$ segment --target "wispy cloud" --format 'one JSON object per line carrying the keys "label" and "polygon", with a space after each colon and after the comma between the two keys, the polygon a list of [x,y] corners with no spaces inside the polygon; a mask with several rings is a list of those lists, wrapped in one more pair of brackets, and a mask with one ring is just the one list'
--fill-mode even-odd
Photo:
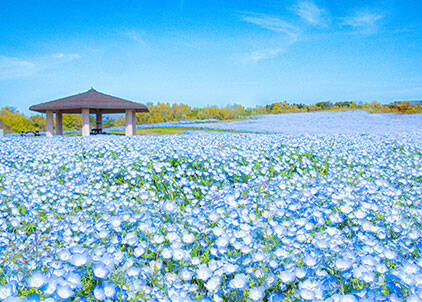
{"label": "wispy cloud", "polygon": [[124,35],[125,35],[130,39],[140,44],[144,45],[145,43],[144,39],[142,37],[141,33],[138,32],[132,29],[124,31]]}
{"label": "wispy cloud", "polygon": [[281,53],[285,51],[285,48],[269,48],[271,49],[267,49],[257,50],[250,53],[244,57],[244,61],[251,62],[257,62],[262,60],[269,59],[275,57]]}
{"label": "wispy cloud", "polygon": [[10,79],[19,78],[32,75],[37,73],[41,71],[52,67],[61,64],[80,58],[79,54],[71,54],[57,53],[52,55],[31,59],[26,59],[14,57],[2,56],[0,54],[0,80],[5,80]]}
{"label": "wispy cloud", "polygon": [[55,63],[63,63],[74,60],[75,59],[79,59],[80,57],[80,55],[78,54],[71,54],[57,53],[50,56],[51,58],[59,60]]}
{"label": "wispy cloud", "polygon": [[297,39],[300,32],[299,28],[277,17],[271,16],[264,14],[250,13],[248,14],[244,14],[241,16],[242,20],[256,25],[268,30],[283,33],[287,35],[292,38]]}
{"label": "wispy cloud", "polygon": [[13,57],[0,56],[0,79],[4,79],[20,77],[25,76],[32,74],[35,69],[36,71],[36,65],[31,62],[26,60]]}
{"label": "wispy cloud", "polygon": [[354,15],[347,17],[343,18],[343,25],[351,27],[360,33],[369,35],[374,34],[378,31],[379,27],[379,21],[385,17],[384,14],[377,12],[373,12],[366,10],[357,11]]}
{"label": "wispy cloud", "polygon": [[295,7],[294,8],[295,13],[300,17],[309,23],[313,25],[327,25],[328,18],[325,10],[317,6],[314,2],[305,0],[306,1],[299,1]]}
{"label": "wispy cloud", "polygon": [[246,22],[256,25],[264,29],[279,33],[286,37],[282,42],[280,41],[277,46],[273,47],[264,47],[261,49],[255,50],[249,53],[243,57],[242,61],[251,62],[257,62],[262,60],[269,59],[275,57],[286,50],[289,46],[297,42],[299,38],[301,32],[299,28],[284,20],[278,17],[264,14],[250,13],[246,13],[241,15],[241,19]]}

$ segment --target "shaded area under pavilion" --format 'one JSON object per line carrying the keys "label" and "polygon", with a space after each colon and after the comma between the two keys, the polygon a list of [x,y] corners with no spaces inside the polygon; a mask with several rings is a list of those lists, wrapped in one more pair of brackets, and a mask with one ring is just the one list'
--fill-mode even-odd
{"label": "shaded area under pavilion", "polygon": [[96,129],[102,129],[102,114],[119,113],[126,113],[126,121],[125,136],[131,136],[136,134],[136,112],[149,112],[145,105],[108,95],[97,91],[92,88],[89,91],[75,95],[47,102],[32,106],[28,109],[46,114],[46,136],[52,137],[54,128],[53,115],[56,114],[56,135],[63,135],[63,129],[62,114],[69,114],[82,113],[82,136],[90,136],[89,113],[96,113]]}

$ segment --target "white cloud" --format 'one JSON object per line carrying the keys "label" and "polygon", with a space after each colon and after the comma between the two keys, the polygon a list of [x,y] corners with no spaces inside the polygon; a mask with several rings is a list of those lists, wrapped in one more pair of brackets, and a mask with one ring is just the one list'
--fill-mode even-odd
{"label": "white cloud", "polygon": [[142,38],[140,33],[132,29],[130,30],[126,30],[124,33],[128,38],[140,44],[144,45],[145,43],[144,39]]}
{"label": "white cloud", "polygon": [[37,58],[31,60],[14,57],[2,56],[0,54],[0,80],[13,79],[32,75],[43,70],[47,69],[56,65],[65,63],[81,57],[77,54],[68,54],[59,53],[51,55]]}
{"label": "white cloud", "polygon": [[36,69],[36,65],[33,63],[26,60],[21,59],[13,57],[0,56],[0,79],[4,79],[20,77],[29,75],[33,73]]}
{"label": "white cloud", "polygon": [[354,15],[347,17],[343,18],[343,25],[351,27],[357,31],[361,33],[371,35],[369,34],[374,34],[378,31],[379,27],[379,22],[384,16],[383,14],[375,12],[371,12],[367,10],[357,11]]}
{"label": "white cloud", "polygon": [[300,32],[299,28],[277,17],[271,16],[264,14],[249,13],[251,14],[246,14],[241,16],[242,20],[256,25],[268,30],[283,33],[296,40]]}
{"label": "white cloud", "polygon": [[250,53],[244,58],[244,61],[253,62],[257,62],[262,60],[269,59],[275,57],[281,53],[285,51],[285,48],[269,48],[271,49],[267,49],[257,50]]}
{"label": "white cloud", "polygon": [[326,13],[324,9],[319,8],[314,2],[305,0],[306,1],[299,1],[295,7],[294,9],[296,13],[296,14],[309,23],[313,25],[326,25],[327,21],[326,16],[325,18]]}
{"label": "white cloud", "polygon": [[247,62],[257,62],[262,60],[269,59],[275,57],[286,50],[289,46],[297,42],[299,38],[301,32],[299,28],[277,17],[264,14],[248,13],[241,16],[243,21],[256,25],[264,29],[279,33],[287,38],[280,40],[277,44],[279,45],[274,45],[274,41],[272,41],[273,47],[264,46],[260,49],[250,52],[243,57],[242,61]]}
{"label": "white cloud", "polygon": [[78,54],[71,54],[57,53],[50,56],[53,58],[55,58],[61,60],[62,62],[65,61],[70,61],[75,59],[79,59],[80,57],[80,55]]}

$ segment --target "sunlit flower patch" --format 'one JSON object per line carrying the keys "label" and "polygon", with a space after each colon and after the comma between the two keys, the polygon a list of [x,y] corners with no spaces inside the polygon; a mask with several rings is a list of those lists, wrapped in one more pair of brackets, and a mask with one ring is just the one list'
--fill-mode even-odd
{"label": "sunlit flower patch", "polygon": [[419,301],[422,297],[422,152],[422,135],[412,134],[393,137],[376,135],[292,136],[261,134],[201,134],[196,135],[124,137],[120,136],[33,138],[3,138],[0,142],[0,299],[8,301],[106,301],[188,301],[192,300],[213,301],[347,301]]}

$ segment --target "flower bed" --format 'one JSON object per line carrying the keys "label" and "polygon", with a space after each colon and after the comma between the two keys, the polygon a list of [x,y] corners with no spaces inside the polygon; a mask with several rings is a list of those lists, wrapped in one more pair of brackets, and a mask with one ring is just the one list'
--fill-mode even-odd
{"label": "flower bed", "polygon": [[400,138],[373,135],[293,136],[258,134],[202,133],[182,136],[88,137],[22,138],[12,137],[0,139],[0,299],[15,301],[22,299],[52,301],[73,299],[77,301],[129,300],[184,301],[190,300],[241,301],[321,300],[354,301],[362,298],[398,301],[422,298],[421,222],[422,164],[422,137],[414,134],[404,135]]}

